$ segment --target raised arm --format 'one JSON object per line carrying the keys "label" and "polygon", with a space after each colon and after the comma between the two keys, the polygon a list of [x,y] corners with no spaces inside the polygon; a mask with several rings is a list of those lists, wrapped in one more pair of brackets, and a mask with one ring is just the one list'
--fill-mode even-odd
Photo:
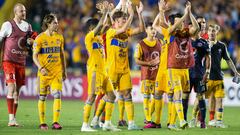
{"label": "raised arm", "polygon": [[185,9],[184,15],[173,24],[172,27],[169,28],[169,33],[171,33],[175,31],[183,22],[185,20],[189,13],[189,5],[187,5]]}
{"label": "raised arm", "polygon": [[153,24],[153,28],[157,30],[158,33],[161,33],[161,29],[159,21],[160,17],[160,13],[159,13],[154,20]]}
{"label": "raised arm", "polygon": [[143,7],[144,7],[142,2],[140,2],[139,6],[136,6],[136,9],[138,14],[139,22],[139,26],[138,27],[133,29],[132,34],[133,35],[139,34],[140,33],[144,31],[145,27],[145,25],[144,20],[142,15]]}
{"label": "raised arm", "polygon": [[107,0],[106,2],[103,2],[102,9],[101,7],[100,11],[102,14],[102,15],[99,21],[97,26],[93,29],[94,35],[98,35],[96,34],[99,33],[101,30],[103,26],[104,20],[106,20],[107,16],[108,4]]}
{"label": "raised arm", "polygon": [[123,28],[122,26],[121,28],[116,30],[116,35],[123,33],[128,29],[132,22],[134,14],[134,12],[131,4],[129,5],[128,6],[128,11],[129,15],[128,19],[124,25],[123,24]]}
{"label": "raised arm", "polygon": [[194,36],[200,29],[200,28],[196,20],[191,11],[191,4],[188,0],[189,10],[189,15],[192,25],[192,26],[189,31],[192,36]]}
{"label": "raised arm", "polygon": [[159,18],[159,22],[161,27],[168,28],[169,27],[165,17],[165,11],[167,11],[168,10],[166,6],[167,4],[168,3],[163,0],[160,0],[159,4],[158,2],[159,10],[159,14],[160,14]]}
{"label": "raised arm", "polygon": [[111,17],[116,11],[124,11],[122,12],[127,13],[127,6],[128,0],[120,0],[116,7],[110,12]]}

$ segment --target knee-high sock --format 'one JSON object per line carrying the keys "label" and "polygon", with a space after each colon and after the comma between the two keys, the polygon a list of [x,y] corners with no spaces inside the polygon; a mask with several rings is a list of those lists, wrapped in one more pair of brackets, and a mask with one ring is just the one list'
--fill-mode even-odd
{"label": "knee-high sock", "polygon": [[123,96],[119,96],[118,101],[119,117],[119,120],[123,120],[124,118],[124,100]]}
{"label": "knee-high sock", "polygon": [[[170,124],[170,121],[172,116],[172,112],[173,100],[173,96],[172,95],[168,95],[168,113],[167,124]],[[175,107],[174,108],[175,110]],[[176,114],[175,113],[175,115],[176,115]]]}
{"label": "knee-high sock", "polygon": [[150,115],[152,116],[155,110],[155,102],[154,98],[152,98],[150,104]]}
{"label": "knee-high sock", "polygon": [[145,118],[147,121],[151,121],[150,109],[149,106],[150,98],[150,94],[144,94],[143,105],[144,112]]}
{"label": "knee-high sock", "polygon": [[217,121],[222,121],[223,119],[223,108],[218,108],[217,113],[216,111]]}
{"label": "knee-high sock", "polygon": [[210,122],[212,120],[214,120],[215,111],[209,111],[209,115],[210,119],[209,117]]}
{"label": "knee-high sock", "polygon": [[7,101],[8,111],[9,114],[14,114],[13,107],[14,103],[14,99],[12,98],[7,97]]}
{"label": "knee-high sock", "polygon": [[45,117],[46,111],[46,101],[44,100],[38,100],[38,110],[39,116],[40,124],[44,124],[45,123],[45,119],[46,115]]}
{"label": "knee-high sock", "polygon": [[128,121],[128,122],[132,122],[134,119],[134,106],[131,98],[125,98],[124,101],[124,103],[127,115]]}
{"label": "knee-high sock", "polygon": [[16,116],[17,109],[18,107],[18,103],[14,103],[13,108],[13,112],[15,118]]}
{"label": "knee-high sock", "polygon": [[155,122],[156,124],[160,124],[161,120],[162,110],[163,103],[162,96],[154,96],[155,104]]}
{"label": "knee-high sock", "polygon": [[171,104],[170,110],[171,108],[170,112],[171,111],[170,123],[168,124],[172,125],[176,124],[177,115],[176,108],[174,102]]}
{"label": "knee-high sock", "polygon": [[206,114],[206,104],[204,99],[200,99],[199,102],[200,118],[201,117],[200,121],[203,122],[205,122]]}
{"label": "knee-high sock", "polygon": [[183,121],[184,119],[183,109],[182,100],[174,100],[174,102],[177,114],[180,121]]}
{"label": "knee-high sock", "polygon": [[112,116],[112,114],[114,107],[114,103],[110,102],[106,102],[106,108],[105,106],[106,114],[105,120],[107,121],[110,121]]}
{"label": "knee-high sock", "polygon": [[[194,105],[193,106],[192,115],[192,119],[196,119],[199,111],[199,103],[195,101]],[[196,98],[196,100],[197,100],[197,99]]]}
{"label": "knee-high sock", "polygon": [[59,122],[61,107],[61,99],[54,99],[53,108],[53,124],[55,122]]}
{"label": "knee-high sock", "polygon": [[88,123],[91,111],[92,105],[92,104],[87,102],[84,107],[84,111],[83,120],[84,123]]}
{"label": "knee-high sock", "polygon": [[97,109],[100,102],[100,101],[104,95],[105,94],[100,94],[96,97],[98,98],[95,100],[95,107],[94,116],[96,113]]}
{"label": "knee-high sock", "polygon": [[189,98],[187,94],[182,94],[184,95],[182,101],[183,108],[184,120],[188,121],[187,120],[188,103],[189,99]]}
{"label": "knee-high sock", "polygon": [[106,103],[107,102],[103,99],[101,99],[96,112],[95,115],[95,116],[99,117],[102,113],[105,107]]}

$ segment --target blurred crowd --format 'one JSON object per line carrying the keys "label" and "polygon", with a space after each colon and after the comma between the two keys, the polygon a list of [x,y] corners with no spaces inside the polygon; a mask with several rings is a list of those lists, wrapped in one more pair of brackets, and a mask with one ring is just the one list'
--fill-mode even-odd
{"label": "blurred crowd", "polygon": [[[52,12],[57,14],[59,19],[59,23],[60,29],[65,38],[65,46],[67,62],[69,68],[80,68],[84,72],[86,71],[87,53],[84,43],[84,37],[86,33],[85,27],[85,22],[91,17],[98,17],[99,15],[96,10],[95,6],[98,0],[34,0],[33,4],[29,7],[27,15],[28,20],[32,25],[35,31],[41,32],[41,22],[45,14]],[[216,23],[221,26],[221,31],[219,35],[219,39],[226,43],[228,47],[228,51],[239,69],[240,67],[240,4],[239,0],[189,0],[192,4],[192,8],[193,12],[196,16],[201,16],[205,17],[208,23]],[[154,20],[158,12],[158,0],[141,0],[144,4],[144,10],[143,15],[145,20]],[[130,63],[132,69],[138,69],[138,66],[134,63],[133,56],[134,47],[137,42],[143,38],[144,34],[131,38],[129,53]],[[175,12],[183,12],[186,0],[168,0],[172,6],[172,10],[168,14]],[[136,15],[136,19],[134,19],[133,25],[138,25],[138,20]],[[107,0],[112,1],[115,5],[120,1],[118,0]],[[132,0],[133,4],[137,4],[140,0]],[[31,61],[29,61],[28,65],[32,65]]]}

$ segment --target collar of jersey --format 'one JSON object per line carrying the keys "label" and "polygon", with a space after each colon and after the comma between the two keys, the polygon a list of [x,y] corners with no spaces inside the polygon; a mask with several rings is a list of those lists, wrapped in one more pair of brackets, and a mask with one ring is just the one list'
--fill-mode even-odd
{"label": "collar of jersey", "polygon": [[150,47],[154,47],[156,44],[156,40],[152,41],[150,41],[145,38],[144,40],[143,38],[143,41],[146,45]]}

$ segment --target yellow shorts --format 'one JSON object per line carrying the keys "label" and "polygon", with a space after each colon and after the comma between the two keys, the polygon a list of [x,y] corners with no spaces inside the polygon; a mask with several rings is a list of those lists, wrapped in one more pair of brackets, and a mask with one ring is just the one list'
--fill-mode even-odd
{"label": "yellow shorts", "polygon": [[167,72],[168,74],[167,70],[162,70],[158,72],[156,79],[155,90],[158,91],[166,93],[168,91],[168,87]]}
{"label": "yellow shorts", "polygon": [[207,91],[205,95],[206,95],[206,98],[209,98],[211,94],[215,94],[213,95],[217,98],[223,98],[225,97],[224,84],[223,80],[209,80],[207,84]]}
{"label": "yellow shorts", "polygon": [[169,90],[168,88],[168,93],[172,93],[180,91],[187,92],[191,91],[190,90],[190,86],[189,71],[188,69],[168,69],[168,84]]}
{"label": "yellow shorts", "polygon": [[128,73],[108,73],[109,76],[112,82],[113,86],[115,90],[122,91],[132,89],[132,83],[131,79],[130,72],[126,72]]}
{"label": "yellow shorts", "polygon": [[141,93],[144,94],[154,94],[155,90],[155,81],[149,80],[142,80],[141,83]]}
{"label": "yellow shorts", "polygon": [[113,87],[109,77],[106,74],[98,72],[92,71],[88,71],[87,76],[88,74],[88,95],[97,94],[95,95],[101,94],[105,94],[107,92],[113,91]]}
{"label": "yellow shorts", "polygon": [[62,74],[57,74],[59,75],[51,76],[41,76],[43,75],[38,76],[38,84],[36,85],[39,85],[39,90],[38,88],[40,95],[45,95],[50,94],[50,90],[58,91],[62,91]]}

